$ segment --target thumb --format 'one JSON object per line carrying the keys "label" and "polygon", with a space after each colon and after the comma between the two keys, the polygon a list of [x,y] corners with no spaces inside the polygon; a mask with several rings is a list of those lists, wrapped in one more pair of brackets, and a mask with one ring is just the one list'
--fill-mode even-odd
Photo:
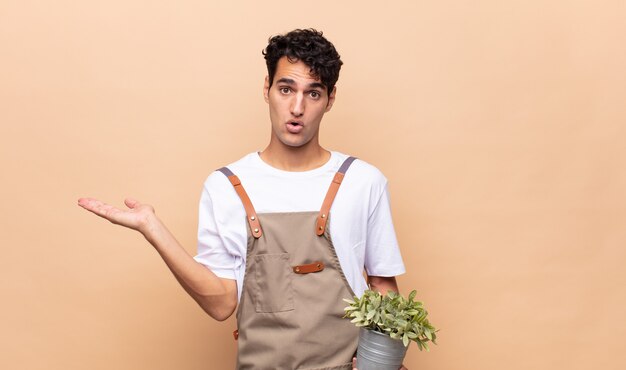
{"label": "thumb", "polygon": [[132,209],[140,205],[140,202],[138,200],[131,198],[126,198],[124,201],[125,205],[130,208]]}

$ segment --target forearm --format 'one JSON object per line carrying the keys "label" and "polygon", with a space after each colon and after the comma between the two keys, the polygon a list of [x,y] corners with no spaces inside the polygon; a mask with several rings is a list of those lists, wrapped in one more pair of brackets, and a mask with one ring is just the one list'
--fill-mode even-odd
{"label": "forearm", "polygon": [[140,231],[144,236],[155,248],[181,285],[200,306],[212,317],[217,320],[224,320],[230,316],[236,307],[237,303],[237,289],[235,280],[222,279],[215,275],[212,271],[196,261],[180,244],[174,236],[158,218],[154,215]]}

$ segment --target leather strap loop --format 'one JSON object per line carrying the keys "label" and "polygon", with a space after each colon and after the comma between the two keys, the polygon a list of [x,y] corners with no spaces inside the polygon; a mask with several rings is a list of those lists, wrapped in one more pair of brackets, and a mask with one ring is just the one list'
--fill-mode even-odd
{"label": "leather strap loop", "polygon": [[299,274],[305,274],[318,272],[323,270],[325,266],[323,262],[313,262],[313,263],[295,266],[293,266],[293,269],[294,273]]}
{"label": "leather strap loop", "polygon": [[217,170],[227,176],[228,180],[230,181],[241,200],[245,210],[246,214],[247,221],[249,225],[253,237],[257,239],[261,237],[263,233],[258,217],[252,203],[238,177],[231,172],[226,166]]}
{"label": "leather strap loop", "polygon": [[323,235],[326,229],[330,209],[341,184],[345,175],[345,173],[356,158],[354,157],[348,157],[344,162],[335,175],[331,183],[324,200],[320,211],[317,218],[316,225],[316,234],[319,236]]}

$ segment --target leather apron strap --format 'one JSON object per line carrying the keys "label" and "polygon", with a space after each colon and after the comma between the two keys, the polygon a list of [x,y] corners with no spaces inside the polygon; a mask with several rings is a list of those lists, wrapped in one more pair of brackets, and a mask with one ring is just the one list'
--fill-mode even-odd
{"label": "leather apron strap", "polygon": [[[317,218],[316,227],[316,234],[319,236],[323,235],[326,229],[329,212],[346,172],[357,157],[348,157],[343,163],[335,175],[330,185]],[[263,232],[255,210],[253,205],[238,177],[232,171],[225,166],[217,170],[222,172],[230,181],[241,200],[247,215],[247,219],[252,235],[257,239],[261,237]]]}
{"label": "leather apron strap", "polygon": [[236,192],[240,198],[243,204],[247,217],[247,221],[249,225],[253,237],[257,239],[261,237],[263,233],[258,217],[252,203],[238,177],[231,172],[227,167],[223,167],[217,170],[221,172],[226,176],[233,186]]}
{"label": "leather apron strap", "polygon": [[330,185],[320,211],[317,218],[316,227],[316,234],[319,236],[323,235],[325,231],[329,213],[331,207],[337,193],[342,182],[346,172],[350,166],[356,158],[354,157],[348,157],[343,163],[335,175]]}

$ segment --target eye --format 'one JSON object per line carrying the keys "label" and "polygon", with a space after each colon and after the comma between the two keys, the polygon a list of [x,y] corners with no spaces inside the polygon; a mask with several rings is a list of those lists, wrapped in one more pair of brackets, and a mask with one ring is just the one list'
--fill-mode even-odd
{"label": "eye", "polygon": [[322,95],[318,92],[316,91],[312,91],[311,90],[310,95],[313,99],[319,99],[321,96]]}
{"label": "eye", "polygon": [[290,88],[286,87],[280,87],[279,90],[282,94],[288,94],[290,92]]}

